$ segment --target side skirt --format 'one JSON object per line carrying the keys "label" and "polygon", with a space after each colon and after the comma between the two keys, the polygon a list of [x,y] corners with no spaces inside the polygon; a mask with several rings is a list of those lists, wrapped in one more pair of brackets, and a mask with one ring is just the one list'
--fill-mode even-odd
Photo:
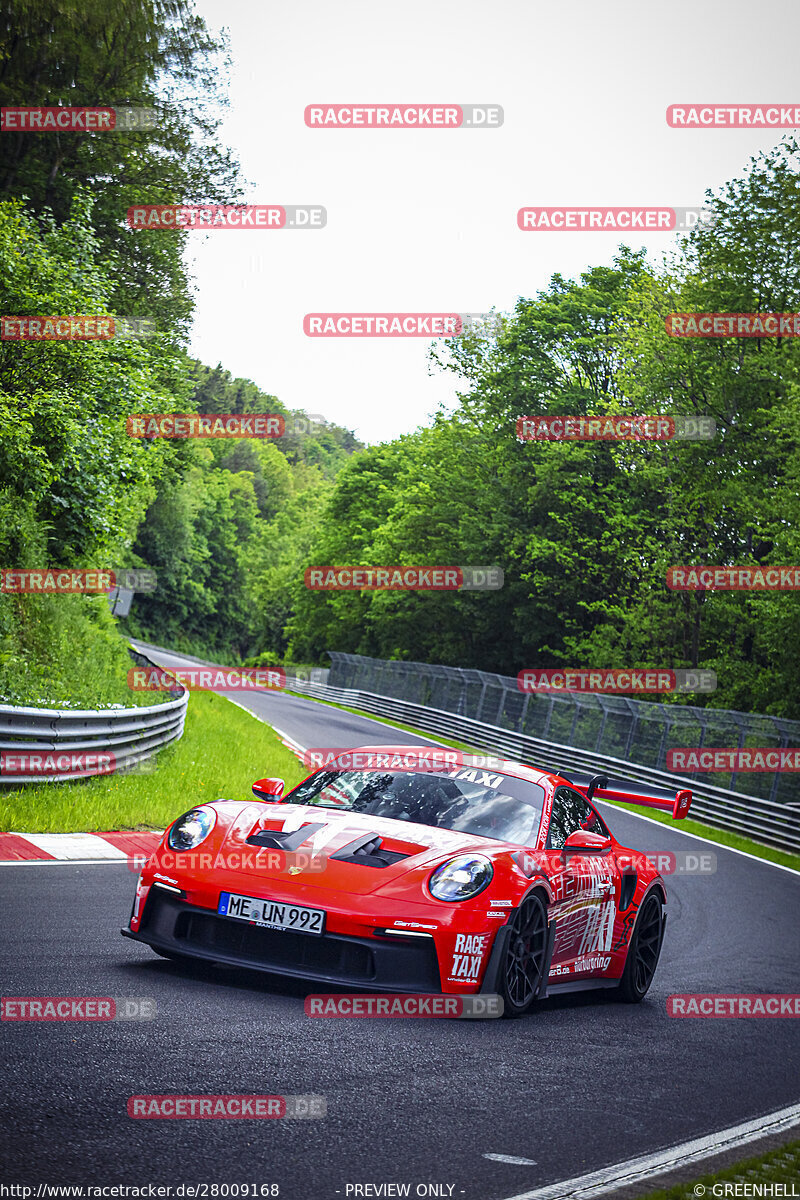
{"label": "side skirt", "polygon": [[544,995],[548,997],[573,992],[615,988],[619,986],[620,979],[610,979],[594,978],[549,984]]}
{"label": "side skirt", "polygon": [[548,994],[549,990],[549,985],[548,981],[555,940],[557,923],[555,918],[551,918],[548,925],[548,938],[543,971],[539,989],[537,995],[539,999],[545,998]]}

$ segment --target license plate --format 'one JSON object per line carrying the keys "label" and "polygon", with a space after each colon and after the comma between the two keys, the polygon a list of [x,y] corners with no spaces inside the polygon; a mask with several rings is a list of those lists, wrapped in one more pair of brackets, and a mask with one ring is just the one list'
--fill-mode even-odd
{"label": "license plate", "polygon": [[221,893],[218,906],[219,915],[250,922],[263,927],[320,935],[324,932],[325,911],[261,898],[256,898],[230,893]]}

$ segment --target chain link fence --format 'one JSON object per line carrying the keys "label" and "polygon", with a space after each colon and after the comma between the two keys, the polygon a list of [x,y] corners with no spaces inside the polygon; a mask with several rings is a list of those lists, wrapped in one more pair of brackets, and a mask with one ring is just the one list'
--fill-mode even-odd
{"label": "chain link fence", "polygon": [[[724,747],[742,748],[755,747],[784,748],[800,746],[800,722],[777,717],[719,709],[660,703],[596,693],[550,694],[522,693],[515,678],[476,670],[421,663],[382,660],[330,650],[332,665],[328,682],[331,687],[355,689],[416,703],[547,741],[664,771],[669,749]],[[800,774],[788,772],[714,772],[680,773],[690,781],[789,806],[800,807]]]}

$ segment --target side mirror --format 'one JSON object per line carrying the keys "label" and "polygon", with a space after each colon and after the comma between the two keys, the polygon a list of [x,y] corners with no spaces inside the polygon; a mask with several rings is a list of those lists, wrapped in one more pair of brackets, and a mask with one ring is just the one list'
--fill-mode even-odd
{"label": "side mirror", "polygon": [[587,830],[579,829],[568,836],[563,847],[564,851],[570,850],[577,851],[587,851],[597,853],[608,850],[612,844],[612,839],[607,836],[591,832]]}
{"label": "side mirror", "polygon": [[272,801],[278,801],[282,800],[285,784],[284,780],[280,778],[266,778],[256,781],[252,786],[252,793],[260,799]]}

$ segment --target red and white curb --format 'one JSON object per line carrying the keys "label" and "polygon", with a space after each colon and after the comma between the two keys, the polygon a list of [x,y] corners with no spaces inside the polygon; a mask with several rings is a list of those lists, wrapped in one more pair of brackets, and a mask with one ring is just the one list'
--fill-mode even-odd
{"label": "red and white curb", "polygon": [[[126,861],[137,871],[156,849],[163,831],[134,832],[72,833],[66,834],[0,833],[0,866],[29,866],[53,863],[70,863],[74,865],[91,865]],[[274,730],[283,745],[302,761],[306,749],[283,731]],[[241,705],[236,705],[253,716],[257,716]]]}
{"label": "red and white curb", "polygon": [[161,839],[161,833],[157,831],[135,832],[67,833],[58,834],[0,833],[0,866],[15,865],[41,865],[49,863],[71,863],[75,865],[90,865],[115,862],[143,863],[153,852]]}

